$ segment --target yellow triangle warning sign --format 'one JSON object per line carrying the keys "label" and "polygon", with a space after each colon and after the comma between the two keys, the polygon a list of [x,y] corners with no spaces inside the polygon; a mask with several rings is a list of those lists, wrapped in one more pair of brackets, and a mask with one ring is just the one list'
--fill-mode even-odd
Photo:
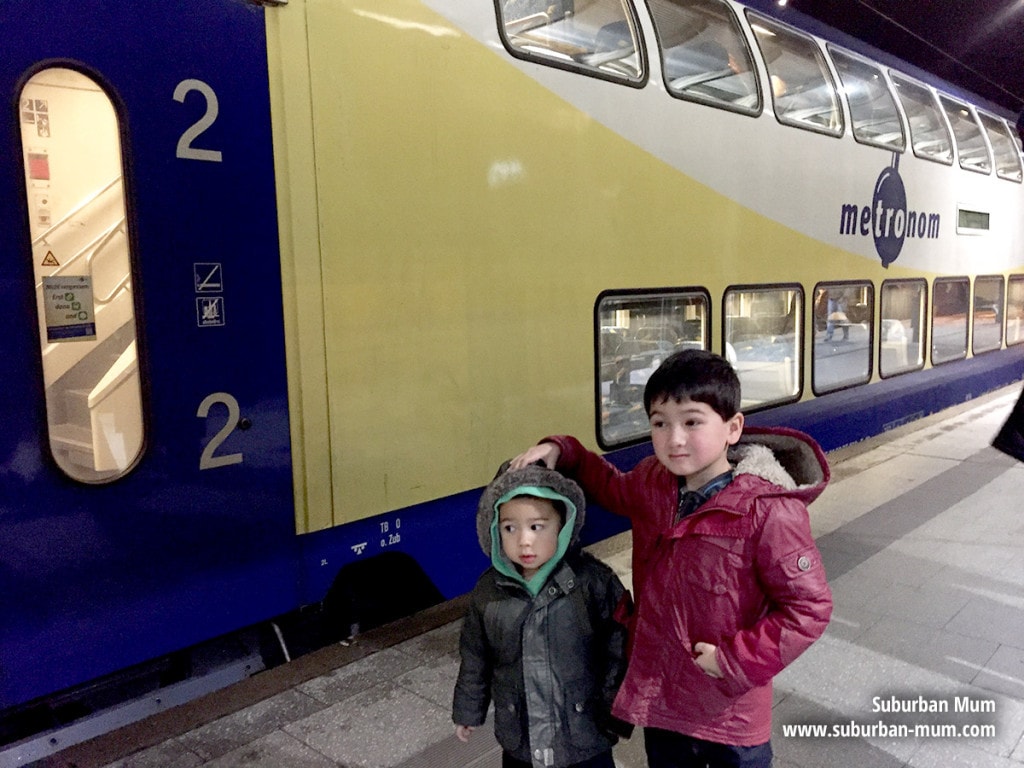
{"label": "yellow triangle warning sign", "polygon": [[52,251],[48,251],[41,264],[41,266],[48,266],[53,267],[60,266],[58,261],[53,254]]}

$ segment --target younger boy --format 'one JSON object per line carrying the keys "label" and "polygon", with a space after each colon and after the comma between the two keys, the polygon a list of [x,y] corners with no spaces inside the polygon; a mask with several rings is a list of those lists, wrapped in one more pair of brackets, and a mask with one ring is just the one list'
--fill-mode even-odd
{"label": "younger boy", "polygon": [[500,474],[485,490],[478,507],[477,527],[480,544],[493,563],[474,587],[460,639],[461,664],[454,694],[453,713],[457,738],[467,742],[474,728],[482,724],[492,697],[495,705],[495,735],[503,750],[503,768],[553,767],[558,768],[614,768],[611,749],[616,741],[610,710],[624,672],[625,629],[612,615],[627,593],[613,570],[579,548],[579,534],[585,514],[584,494],[574,482],[543,466],[528,466]]}
{"label": "younger boy", "polygon": [[512,461],[512,467],[540,460],[577,478],[590,497],[609,510],[630,517],[633,531],[633,577],[637,600],[629,668],[612,712],[623,719],[644,726],[649,768],[769,767],[771,763],[771,679],[824,633],[833,607],[820,555],[812,539],[806,505],[822,492],[830,475],[824,455],[811,437],[785,428],[744,430],[739,379],[727,360],[703,350],[683,350],[668,357],[647,382],[644,395],[654,453],[625,474],[569,436],[550,437]]}

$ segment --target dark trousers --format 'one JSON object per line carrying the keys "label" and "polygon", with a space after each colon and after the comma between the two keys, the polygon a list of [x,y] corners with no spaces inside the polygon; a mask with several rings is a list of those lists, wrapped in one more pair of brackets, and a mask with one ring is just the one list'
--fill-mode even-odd
{"label": "dark trousers", "polygon": [[770,768],[772,761],[772,751],[770,742],[751,747],[735,746],[711,742],[656,728],[644,728],[644,738],[649,768]]}
{"label": "dark trousers", "polygon": [[[615,768],[611,750],[580,762],[567,766],[567,768]],[[503,752],[502,759],[502,768],[533,768],[531,763],[520,761]]]}

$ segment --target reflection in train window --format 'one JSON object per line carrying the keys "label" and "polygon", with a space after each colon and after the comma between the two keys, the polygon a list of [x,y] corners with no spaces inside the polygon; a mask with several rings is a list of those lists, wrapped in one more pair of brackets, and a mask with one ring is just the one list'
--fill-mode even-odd
{"label": "reflection in train window", "polygon": [[126,219],[118,120],[110,99],[93,80],[75,71],[53,67],[31,77],[21,94],[20,122],[39,323],[50,449],[57,464],[70,478],[89,483],[108,482],[126,473],[141,454],[144,436],[128,226]]}
{"label": "reflection in train window", "polygon": [[921,369],[925,361],[925,319],[927,292],[927,285],[925,280],[887,280],[882,285],[880,295],[880,338],[879,373],[884,378]]}
{"label": "reflection in train window", "polygon": [[1011,275],[1008,282],[1006,308],[1006,342],[1008,346],[1017,344],[1024,343],[1024,275]]}
{"label": "reflection in train window", "polygon": [[724,326],[725,356],[735,367],[742,385],[742,409],[747,410],[798,398],[801,390],[801,334],[803,311],[803,293],[799,286],[741,287],[729,289],[724,298]]}
{"label": "reflection in train window", "polygon": [[822,53],[813,39],[751,12],[749,18],[764,60],[768,69],[772,86],[776,117],[782,123],[838,136],[843,133],[843,122],[837,93]]}
{"label": "reflection in train window", "polygon": [[1004,280],[1002,276],[980,276],[975,279],[973,305],[973,329],[972,350],[974,354],[998,349],[1002,346],[1003,328],[1003,310]]}
{"label": "reflection in train window", "polygon": [[1022,181],[1021,157],[1015,141],[1007,126],[1004,122],[982,112],[977,112],[993,150],[996,172],[1000,178],[1018,182]]}
{"label": "reflection in train window", "polygon": [[892,93],[881,71],[876,66],[830,46],[829,50],[839,75],[850,108],[854,137],[858,142],[890,149],[904,151],[906,144],[903,129]]}
{"label": "reflection in train window", "polygon": [[639,84],[645,75],[640,35],[632,5],[628,0],[501,0],[497,3],[500,14],[499,27],[506,45],[512,53],[521,57],[564,68],[578,70],[610,79]]}
{"label": "reflection in train window", "polygon": [[822,283],[815,287],[813,307],[814,327],[813,362],[813,390],[817,394],[866,383],[871,378],[871,353],[873,333],[874,299],[873,285],[869,282],[847,282],[843,283]]}
{"label": "reflection in train window", "polygon": [[968,277],[960,278],[937,278],[933,285],[932,320],[932,364],[938,364],[965,358],[967,353],[967,343],[969,299],[970,287]]}
{"label": "reflection in train window", "polygon": [[909,123],[912,146],[915,154],[919,157],[950,165],[953,161],[952,147],[948,131],[933,94],[928,88],[908,80],[890,71],[892,80]]}
{"label": "reflection in train window", "polygon": [[668,90],[675,95],[751,114],[760,113],[761,104],[755,69],[749,49],[731,8],[720,0],[648,0],[662,56],[663,72]]}
{"label": "reflection in train window", "polygon": [[650,424],[643,405],[643,391],[648,378],[666,357],[678,349],[690,348],[707,349],[709,337],[709,298],[705,291],[688,290],[629,293],[608,292],[599,297],[595,312],[596,316],[598,385],[599,443],[605,448],[647,438]]}
{"label": "reflection in train window", "polygon": [[992,163],[980,128],[968,106],[940,94],[940,102],[950,123],[957,149],[960,166],[965,169],[987,174],[991,172]]}

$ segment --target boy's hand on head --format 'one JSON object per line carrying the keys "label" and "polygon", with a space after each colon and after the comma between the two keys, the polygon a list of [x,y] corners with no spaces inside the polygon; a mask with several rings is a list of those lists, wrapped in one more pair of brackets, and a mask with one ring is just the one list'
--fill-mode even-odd
{"label": "boy's hand on head", "polygon": [[522,453],[512,459],[509,466],[510,469],[519,469],[541,461],[550,469],[554,469],[560,456],[561,451],[558,445],[549,442],[545,442],[534,446]]}
{"label": "boy's hand on head", "polygon": [[722,678],[723,674],[718,664],[716,656],[716,646],[705,642],[699,642],[694,645],[695,659],[695,663],[708,675],[715,678]]}
{"label": "boy's hand on head", "polygon": [[455,728],[455,734],[458,739],[463,742],[468,742],[471,735],[474,729],[472,726],[456,725]]}

